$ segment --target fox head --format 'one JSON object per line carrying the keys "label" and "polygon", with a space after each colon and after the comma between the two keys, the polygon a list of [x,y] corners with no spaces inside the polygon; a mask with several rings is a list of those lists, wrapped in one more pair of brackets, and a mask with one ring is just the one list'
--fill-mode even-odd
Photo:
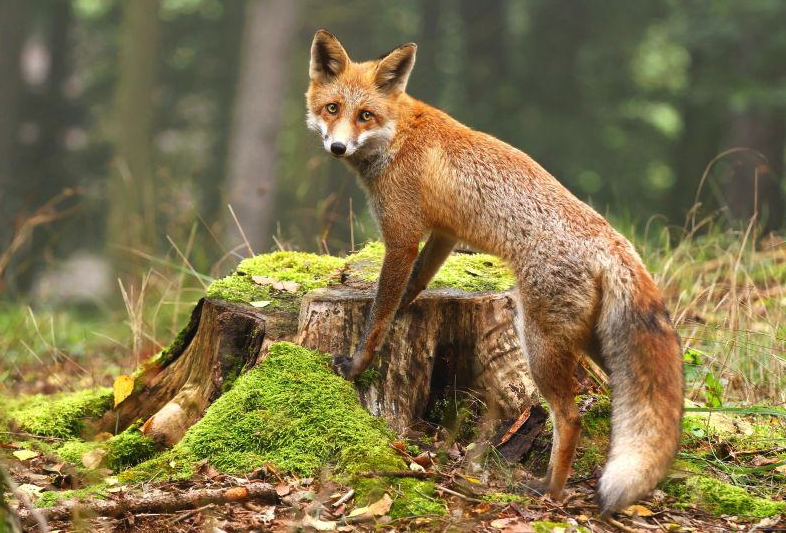
{"label": "fox head", "polygon": [[322,137],[324,149],[336,157],[365,158],[386,150],[396,133],[397,101],[406,89],[407,81],[415,61],[416,47],[414,43],[404,44],[377,60],[358,63],[352,61],[338,40],[326,30],[318,30],[312,44],[309,70],[310,84],[306,94],[307,106],[307,125]]}

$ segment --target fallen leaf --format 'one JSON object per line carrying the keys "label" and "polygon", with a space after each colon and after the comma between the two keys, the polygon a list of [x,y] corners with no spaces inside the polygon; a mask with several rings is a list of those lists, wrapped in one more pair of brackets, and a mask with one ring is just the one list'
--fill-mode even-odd
{"label": "fallen leaf", "polygon": [[393,503],[391,498],[386,492],[381,499],[373,503],[368,506],[368,511],[371,515],[376,516],[382,516],[388,513]]}
{"label": "fallen leaf", "polygon": [[292,281],[282,281],[275,278],[264,276],[252,276],[252,281],[258,285],[269,286],[275,290],[293,293],[297,291],[300,287],[299,283]]}
{"label": "fallen leaf", "polygon": [[255,301],[249,302],[253,307],[258,308],[263,308],[267,306],[272,302],[270,301],[261,300],[259,301]]}
{"label": "fallen leaf", "polygon": [[425,472],[425,468],[417,463],[416,462],[412,462],[409,466],[410,470],[414,471],[415,472]]}
{"label": "fallen leaf", "polygon": [[40,453],[34,451],[28,450],[19,450],[12,452],[15,457],[21,461],[26,461],[34,458],[40,456]]}
{"label": "fallen leaf", "polygon": [[130,396],[134,388],[134,379],[132,376],[123,374],[119,376],[115,379],[113,387],[114,395],[114,406],[115,408],[123,401]]}
{"label": "fallen leaf", "polygon": [[365,507],[354,508],[349,514],[349,518],[365,514],[368,512],[369,508],[368,506],[363,506]]}
{"label": "fallen leaf", "polygon": [[314,518],[309,515],[303,517],[302,526],[309,526],[319,531],[332,531],[336,530],[337,526],[337,522],[333,521],[325,521]]}
{"label": "fallen leaf", "polygon": [[632,505],[622,510],[622,512],[628,516],[638,515],[640,517],[645,517],[652,516],[654,513],[648,508],[641,505]]}
{"label": "fallen leaf", "polygon": [[22,484],[18,486],[18,490],[30,497],[35,498],[39,497],[44,488],[33,484],[25,483],[27,484]]}
{"label": "fallen leaf", "polygon": [[82,454],[81,458],[83,466],[88,469],[93,470],[97,469],[100,465],[103,458],[107,451],[102,449],[98,448]]}
{"label": "fallen leaf", "polygon": [[289,485],[285,484],[278,484],[275,489],[278,496],[282,497],[286,496],[291,493],[292,489]]}

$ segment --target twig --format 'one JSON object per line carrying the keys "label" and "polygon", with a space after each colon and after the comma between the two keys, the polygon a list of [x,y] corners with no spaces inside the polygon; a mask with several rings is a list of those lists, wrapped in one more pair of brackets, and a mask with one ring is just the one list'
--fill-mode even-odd
{"label": "twig", "polygon": [[351,488],[348,492],[335,502],[331,505],[336,508],[345,503],[354,496],[356,490],[352,489]]}
{"label": "twig", "polygon": [[608,516],[602,519],[609,524],[627,533],[637,533],[635,530],[623,524],[612,517]]}
{"label": "twig", "polygon": [[0,434],[5,434],[20,437],[28,438],[32,438],[37,440],[50,441],[68,441],[69,439],[62,438],[50,436],[40,435],[25,432],[5,431],[0,431]]}
{"label": "twig", "polygon": [[477,503],[482,503],[482,500],[476,498],[470,497],[453,490],[447,488],[441,485],[437,485],[437,488],[442,491],[470,502]]}
{"label": "twig", "polygon": [[211,508],[215,506],[214,502],[208,504],[195,509],[189,510],[174,518],[170,520],[170,523],[173,524],[181,522],[203,511]]}
{"label": "twig", "polygon": [[232,204],[226,204],[238,229],[249,252],[252,258],[255,254],[243,229],[231,205]]}
{"label": "twig", "polygon": [[[232,502],[241,502],[251,499],[259,499],[271,504],[278,503],[278,497],[274,487],[270,484],[262,482],[227,488],[193,490],[182,493],[171,493],[157,494],[151,497],[129,498],[121,500],[99,500],[83,503],[76,501],[70,501],[60,506],[39,510],[43,516],[51,520],[67,520],[76,512],[82,512],[95,516],[118,517],[128,513],[137,514],[155,512],[171,512],[183,510],[208,504],[222,504]],[[30,523],[35,519],[29,510],[19,514],[25,523]]]}

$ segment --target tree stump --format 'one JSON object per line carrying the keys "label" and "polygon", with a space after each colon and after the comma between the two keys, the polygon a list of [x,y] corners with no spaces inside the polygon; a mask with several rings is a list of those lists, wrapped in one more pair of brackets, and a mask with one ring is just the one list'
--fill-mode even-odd
{"label": "tree stump", "polygon": [[[515,296],[511,291],[474,293],[450,289],[427,290],[404,311],[399,312],[373,365],[371,382],[359,385],[360,402],[374,415],[384,417],[395,431],[402,431],[437,403],[457,391],[465,391],[483,400],[491,417],[503,419],[518,416],[531,402],[531,395],[535,389],[528,374],[525,359],[520,346]],[[306,295],[302,303],[296,342],[306,347],[330,353],[351,354],[359,343],[374,296],[373,291],[340,288],[315,291]]]}
{"label": "tree stump", "polygon": [[[320,275],[324,288],[310,291],[296,290],[270,279],[287,268],[301,276],[311,271],[319,256],[282,252],[259,257],[274,263],[276,270],[257,276],[248,262],[221,282],[234,284],[225,295],[234,298],[248,294],[249,301],[259,299],[260,286],[267,292],[263,308],[211,298],[202,299],[194,309],[189,323],[170,347],[148,363],[135,380],[135,391],[101,419],[96,430],[118,432],[141,419],[143,432],[166,446],[173,445],[240,373],[254,366],[265,354],[265,347],[277,340],[292,340],[306,347],[330,353],[351,354],[361,338],[375,290],[368,274],[375,267],[371,261],[347,261],[344,267]],[[520,346],[515,295],[511,290],[476,292],[453,289],[426,290],[414,303],[396,316],[369,378],[355,383],[362,403],[372,414],[386,418],[393,429],[400,432],[444,402],[464,392],[486,403],[489,419],[516,418],[531,402],[535,388],[528,375],[525,359]],[[484,257],[480,266],[463,266],[467,256],[454,258],[453,271],[470,277],[470,281],[484,278],[480,268],[498,269],[502,268]]]}
{"label": "tree stump", "polygon": [[99,423],[100,431],[112,431],[116,428],[125,428],[139,419],[144,420],[143,432],[160,443],[170,446],[179,441],[188,428],[201,417],[204,411],[241,372],[255,365],[268,335],[282,339],[296,328],[295,317],[287,314],[263,313],[252,306],[210,299],[201,299],[193,311],[189,323],[170,348],[144,370],[132,394],[113,410],[106,413]]}

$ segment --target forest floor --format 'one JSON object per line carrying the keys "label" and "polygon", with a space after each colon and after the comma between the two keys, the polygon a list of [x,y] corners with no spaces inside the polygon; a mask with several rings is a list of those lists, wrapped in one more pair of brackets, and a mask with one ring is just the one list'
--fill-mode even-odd
{"label": "forest floor", "polygon": [[[511,463],[500,460],[472,428],[484,425],[460,405],[453,406],[459,423],[449,428],[425,423],[392,443],[409,469],[433,482],[434,491],[417,493],[431,513],[391,513],[391,503],[405,495],[392,484],[386,496],[369,503],[347,497],[351,489],[333,478],[287,474],[270,465],[242,474],[223,474],[206,462],[190,479],[122,482],[100,460],[93,465],[89,454],[71,454],[69,461],[56,451],[63,438],[31,436],[11,428],[0,436],[0,452],[16,484],[42,508],[41,494],[53,504],[61,497],[81,496],[82,502],[163,498],[166,493],[184,496],[197,489],[242,487],[265,481],[276,490],[276,503],[253,501],[218,504],[207,501],[193,510],[130,512],[115,518],[82,517],[72,521],[51,521],[53,531],[262,531],[321,530],[569,532],[574,531],[786,531],[786,427],[784,404],[784,357],[786,353],[786,251],[782,240],[752,244],[739,236],[726,234],[669,246],[644,248],[643,256],[663,289],[687,347],[685,356],[688,406],[680,454],[668,479],[645,500],[617,515],[613,524],[599,519],[593,497],[608,439],[608,401],[601,389],[586,390],[579,400],[584,416],[582,440],[564,500],[558,503],[525,488],[533,472],[542,473],[550,451],[550,427],[543,427],[523,460]],[[139,311],[124,322],[116,317],[94,324],[79,316],[37,315],[21,306],[0,306],[0,325],[12,333],[0,339],[0,348],[7,356],[0,364],[0,400],[111,385],[114,376],[133,368],[172,339],[174,328],[161,327],[157,335],[139,333]],[[135,337],[158,340],[135,343],[130,355],[119,327],[130,327]],[[181,315],[168,313],[166,324],[180,322],[189,305],[181,304]],[[79,494],[79,488],[101,482],[101,492]],[[11,504],[25,514],[27,506],[9,493]]]}

